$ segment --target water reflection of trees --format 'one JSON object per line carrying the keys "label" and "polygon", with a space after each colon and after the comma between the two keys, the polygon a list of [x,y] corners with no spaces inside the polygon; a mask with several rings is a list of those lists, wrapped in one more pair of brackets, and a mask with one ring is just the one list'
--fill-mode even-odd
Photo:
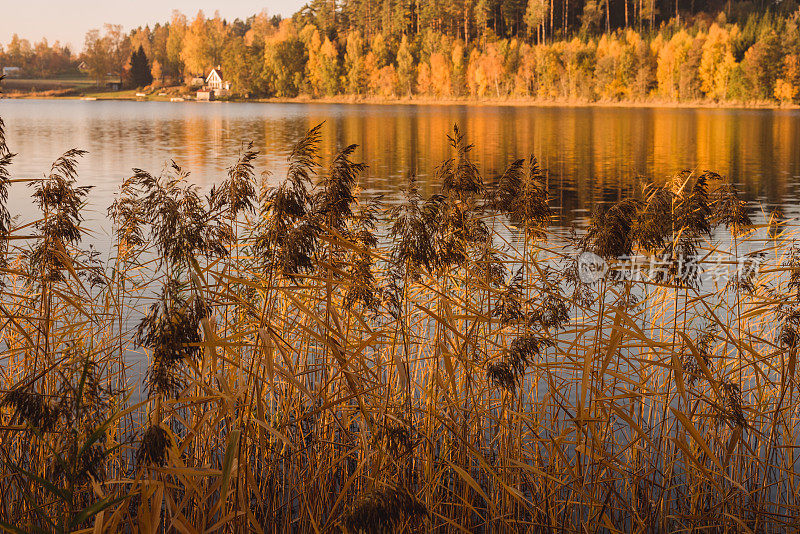
{"label": "water reflection of trees", "polygon": [[[408,172],[418,173],[424,195],[432,193],[437,186],[428,182],[436,164],[448,157],[446,133],[457,123],[476,146],[473,157],[488,178],[498,174],[514,159],[535,154],[549,174],[550,190],[566,217],[599,201],[614,201],[637,189],[637,176],[660,181],[682,169],[714,169],[741,185],[748,198],[774,203],[792,199],[794,178],[800,175],[800,141],[797,112],[717,109],[655,109],[464,106],[363,106],[311,104],[261,105],[224,104],[208,105],[178,104],[145,105],[126,103],[92,106],[63,103],[38,110],[33,120],[23,119],[24,111],[3,113],[22,154],[48,152],[18,166],[21,171],[69,146],[87,146],[90,152],[82,175],[102,192],[114,190],[125,173],[135,166],[158,172],[167,158],[175,158],[204,187],[220,179],[243,139],[252,139],[263,155],[262,165],[280,173],[287,151],[309,127],[324,121],[322,157],[326,162],[337,148],[354,142],[360,145],[358,158],[371,163],[360,186],[392,196]],[[58,135],[53,135],[53,121],[46,120],[46,113],[58,114]]]}
{"label": "water reflection of trees", "polygon": [[353,113],[339,107],[309,114],[306,125],[310,126],[326,118],[325,137],[331,140],[325,148],[326,155],[345,143],[353,142],[361,144],[364,160],[372,162],[363,186],[393,192],[405,172],[416,169],[425,187],[433,190],[433,184],[424,184],[436,163],[446,158],[448,148],[441,135],[454,123],[460,124],[470,141],[478,145],[474,157],[487,175],[498,174],[513,159],[535,153],[549,172],[551,191],[561,199],[566,215],[577,209],[588,209],[594,202],[618,200],[639,187],[638,178],[663,180],[680,170],[718,169],[731,180],[741,184],[748,197],[774,203],[789,200],[792,177],[799,175],[800,161],[797,115],[788,112],[691,109],[545,108],[435,107],[411,107],[394,106],[386,108],[359,108]]}

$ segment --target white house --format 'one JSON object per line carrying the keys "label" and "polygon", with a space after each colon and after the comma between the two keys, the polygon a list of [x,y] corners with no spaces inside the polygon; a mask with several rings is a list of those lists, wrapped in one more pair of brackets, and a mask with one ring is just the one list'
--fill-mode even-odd
{"label": "white house", "polygon": [[20,68],[18,67],[11,66],[9,67],[3,67],[3,71],[2,74],[7,77],[10,78],[15,78],[20,76],[21,72]]}
{"label": "white house", "polygon": [[211,90],[217,92],[228,91],[230,88],[230,83],[223,79],[222,73],[220,68],[216,68],[211,70],[205,81],[206,87]]}

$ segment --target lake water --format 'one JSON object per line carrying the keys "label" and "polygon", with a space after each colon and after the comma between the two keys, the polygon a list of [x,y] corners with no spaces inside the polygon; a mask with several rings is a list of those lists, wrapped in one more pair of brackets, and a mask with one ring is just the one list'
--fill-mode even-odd
{"label": "lake water", "polygon": [[[637,177],[662,179],[682,169],[715,170],[740,185],[756,210],[782,205],[785,213],[794,215],[800,181],[800,112],[792,110],[668,109],[641,108],[370,105],[335,104],[153,103],[112,101],[20,100],[0,100],[0,115],[6,123],[9,147],[18,154],[12,170],[15,177],[37,177],[46,172],[54,159],[71,147],[89,150],[79,167],[81,183],[95,186],[88,216],[94,229],[105,229],[105,211],[118,187],[135,166],[158,173],[170,157],[191,173],[191,179],[204,188],[221,179],[243,143],[251,140],[262,154],[257,164],[258,170],[270,170],[280,177],[289,150],[308,128],[324,121],[322,149],[326,162],[335,150],[353,142],[361,146],[355,157],[370,164],[359,185],[365,190],[385,194],[390,200],[409,171],[415,170],[428,194],[439,188],[431,178],[435,167],[450,155],[446,136],[457,123],[474,147],[473,157],[488,179],[497,176],[512,160],[535,154],[549,174],[550,189],[563,224],[584,216],[594,202],[618,200],[637,187]],[[17,186],[12,194],[12,210],[28,219],[32,214],[27,188]]]}

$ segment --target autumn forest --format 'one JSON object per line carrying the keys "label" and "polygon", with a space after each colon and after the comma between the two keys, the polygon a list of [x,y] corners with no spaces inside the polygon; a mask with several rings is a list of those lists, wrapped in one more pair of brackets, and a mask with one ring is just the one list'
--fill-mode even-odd
{"label": "autumn forest", "polygon": [[192,18],[175,11],[170,21],[125,32],[122,26],[110,24],[87,33],[82,51],[44,41],[32,43],[16,35],[0,51],[0,66],[17,66],[25,77],[43,78],[82,73],[101,85],[110,72],[120,77],[128,88],[185,87],[217,66],[231,84],[232,98],[328,97],[350,95],[388,99],[414,97],[425,99],[533,99],[545,101],[710,102],[793,104],[800,102],[800,12],[795,1],[601,0],[438,0],[313,0],[289,19],[263,12],[243,20],[228,20],[199,12]]}

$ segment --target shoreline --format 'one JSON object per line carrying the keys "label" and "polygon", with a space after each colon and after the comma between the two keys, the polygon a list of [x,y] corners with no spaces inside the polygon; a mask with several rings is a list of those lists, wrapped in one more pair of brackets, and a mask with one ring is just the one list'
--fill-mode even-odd
{"label": "shoreline", "polygon": [[767,102],[748,103],[736,102],[718,102],[702,101],[680,102],[661,100],[590,101],[582,100],[548,100],[532,98],[491,98],[478,100],[473,98],[446,98],[442,99],[423,97],[398,98],[368,97],[357,97],[350,95],[317,98],[311,97],[277,98],[244,100],[240,102],[278,103],[331,104],[394,105],[436,106],[507,107],[575,108],[664,108],[687,109],[731,109],[754,110],[800,110],[800,104],[784,105]]}
{"label": "shoreline", "polygon": [[[467,97],[436,98],[432,97],[401,97],[395,98],[343,95],[328,97],[301,96],[285,98],[224,99],[212,101],[211,103],[294,104],[336,104],[381,105],[436,106],[503,107],[578,108],[707,109],[720,109],[788,111],[800,109],[800,105],[794,104],[788,105],[769,102],[722,102],[702,101],[680,102],[664,100],[589,101],[583,100],[548,100],[532,98],[496,98],[478,99]],[[171,102],[170,97],[153,96],[139,97],[131,95],[129,90],[124,92],[95,93],[90,95],[52,95],[37,93],[10,93],[0,94],[0,100],[69,100],[102,101]],[[207,103],[188,98],[178,103]]]}

